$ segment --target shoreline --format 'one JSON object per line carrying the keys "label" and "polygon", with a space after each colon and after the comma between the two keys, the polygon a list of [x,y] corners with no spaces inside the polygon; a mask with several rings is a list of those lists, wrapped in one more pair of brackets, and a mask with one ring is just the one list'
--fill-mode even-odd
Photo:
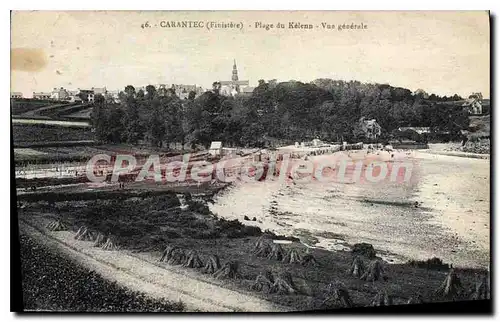
{"label": "shoreline", "polygon": [[433,155],[437,155],[450,156],[468,158],[479,159],[490,160],[491,158],[490,154],[482,154],[466,152],[456,151],[449,151],[429,150],[419,150],[420,153],[424,153]]}
{"label": "shoreline", "polygon": [[[388,185],[372,190],[369,186],[350,184],[325,185],[322,189],[319,184],[288,186],[270,181],[256,184],[234,185],[223,194],[218,194],[210,208],[217,215],[230,220],[257,217],[258,223],[242,221],[246,224],[259,226],[262,230],[268,229],[277,234],[299,237],[304,241],[302,229],[317,239],[314,243],[306,242],[311,246],[334,250],[361,242],[371,243],[386,258],[399,263],[411,260],[425,260],[435,256],[441,258],[446,262],[465,267],[479,267],[486,268],[489,263],[489,226],[488,199],[484,196],[479,200],[481,207],[473,206],[477,202],[472,195],[464,195],[467,191],[460,188],[466,186],[461,184],[466,178],[456,178],[457,183],[448,195],[445,191],[450,177],[441,169],[446,168],[457,159],[451,156],[433,156],[423,151],[416,151],[415,158],[423,170],[419,175],[418,181],[414,186],[402,187]],[[481,176],[485,169],[483,164],[489,160],[470,159],[472,163],[461,157],[457,170],[474,177]],[[484,182],[474,179],[475,189],[488,192]],[[469,209],[459,209],[462,204],[477,210],[479,216],[469,215]],[[321,237],[322,231],[329,231],[340,237],[327,238]],[[415,202],[421,204],[418,208],[412,207]],[[374,227],[382,229],[385,233],[379,233]],[[383,236],[395,237],[389,241]],[[424,230],[430,231],[424,234]]]}

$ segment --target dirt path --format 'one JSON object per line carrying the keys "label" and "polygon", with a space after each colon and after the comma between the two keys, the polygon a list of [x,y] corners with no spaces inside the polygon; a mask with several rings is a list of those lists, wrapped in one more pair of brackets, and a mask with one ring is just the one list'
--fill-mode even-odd
{"label": "dirt path", "polygon": [[231,290],[206,282],[188,277],[157,266],[120,251],[106,251],[92,246],[92,242],[74,240],[72,233],[66,231],[46,232],[35,227],[24,220],[20,220],[20,230],[46,245],[61,252],[79,264],[98,273],[103,277],[135,291],[139,291],[156,298],[162,298],[172,301],[180,301],[184,303],[188,311],[228,312],[233,311],[258,312],[288,311],[292,309],[279,306],[267,301]]}

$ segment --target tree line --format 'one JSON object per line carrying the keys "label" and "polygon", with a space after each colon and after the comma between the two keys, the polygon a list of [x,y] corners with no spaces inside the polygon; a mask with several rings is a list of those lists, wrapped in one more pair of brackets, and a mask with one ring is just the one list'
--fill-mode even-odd
{"label": "tree line", "polygon": [[391,138],[399,127],[429,127],[433,133],[445,132],[453,136],[459,136],[460,130],[468,127],[468,115],[465,109],[450,102],[463,99],[457,95],[451,97],[427,96],[422,93],[414,94],[409,89],[382,84],[368,84],[355,81],[343,81],[328,79],[318,79],[310,83],[291,81],[275,84],[261,80],[251,95],[240,95],[229,97],[220,94],[220,84],[214,83],[212,89],[198,96],[192,91],[186,99],[180,99],[172,88],[157,90],[152,84],[137,92],[130,84],[119,94],[120,104],[102,95],[96,95],[91,120],[97,139],[105,142],[130,143],[146,142],[160,148],[166,143],[176,142],[193,146],[200,145],[207,146],[213,141],[223,141],[225,145],[261,147],[277,141],[300,141],[317,138],[329,141],[363,141],[365,133],[360,130],[360,118],[375,119],[382,129],[381,141]]}

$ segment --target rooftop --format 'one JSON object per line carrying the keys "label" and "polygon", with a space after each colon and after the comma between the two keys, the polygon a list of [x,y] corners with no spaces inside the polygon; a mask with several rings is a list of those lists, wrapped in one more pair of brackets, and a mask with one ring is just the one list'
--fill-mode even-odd
{"label": "rooftop", "polygon": [[222,148],[222,142],[220,141],[213,141],[211,144],[210,149],[218,149]]}

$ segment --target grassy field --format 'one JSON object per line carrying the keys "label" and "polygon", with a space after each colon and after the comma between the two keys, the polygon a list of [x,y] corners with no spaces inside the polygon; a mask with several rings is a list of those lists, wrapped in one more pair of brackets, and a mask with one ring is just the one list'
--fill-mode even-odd
{"label": "grassy field", "polygon": [[13,125],[13,129],[12,129],[14,145],[22,143],[54,141],[71,141],[90,140],[94,139],[94,135],[89,128],[66,127],[37,124],[38,125]]}
{"label": "grassy field", "polygon": [[[379,293],[388,294],[393,304],[405,304],[412,298],[418,297],[427,302],[446,301],[471,298],[478,277],[486,275],[485,270],[461,269],[455,270],[461,281],[458,293],[446,295],[435,293],[447,276],[449,269],[438,264],[438,269],[420,268],[410,264],[389,265],[381,262],[385,277],[374,281],[361,279],[352,275],[351,266],[356,254],[343,251],[334,252],[320,249],[308,249],[296,239],[288,238],[292,243],[273,247],[272,239],[284,239],[269,232],[263,232],[256,227],[245,225],[236,220],[230,221],[218,218],[210,212],[204,200],[190,200],[190,210],[184,211],[179,208],[179,202],[175,194],[165,192],[161,195],[120,198],[118,193],[115,199],[99,200],[61,200],[49,205],[46,201],[24,200],[23,213],[28,218],[43,217],[59,220],[69,230],[76,231],[84,225],[95,234],[100,233],[112,239],[115,245],[127,250],[132,250],[139,256],[146,254],[159,260],[166,246],[175,246],[187,253],[195,249],[203,266],[216,254],[222,263],[239,263],[234,278],[223,277],[219,282],[225,287],[252,293],[265,299],[301,310],[309,310],[340,307],[337,304],[327,304],[330,284],[346,289],[353,306],[370,306]],[[257,277],[267,271],[276,278],[290,274],[293,291],[279,292],[255,291]],[[284,262],[281,257],[293,250],[302,258],[311,257],[316,261],[291,263]],[[274,255],[260,256],[253,251],[258,240],[277,251]],[[365,255],[359,257],[366,267],[376,259]],[[200,278],[205,278],[201,268],[185,268],[200,272]]]}
{"label": "grassy field", "polygon": [[13,115],[17,115],[38,109],[39,108],[53,104],[53,101],[43,100],[11,100],[11,111]]}

